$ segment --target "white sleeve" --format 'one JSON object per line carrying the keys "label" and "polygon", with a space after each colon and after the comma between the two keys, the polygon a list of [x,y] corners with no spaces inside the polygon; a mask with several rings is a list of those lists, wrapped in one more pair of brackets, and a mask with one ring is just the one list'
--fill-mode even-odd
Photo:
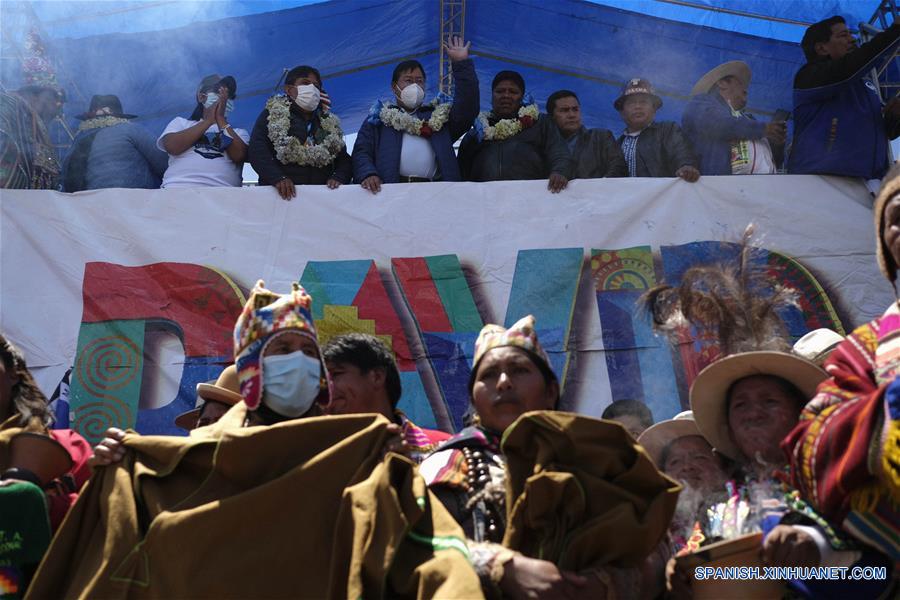
{"label": "white sleeve", "polygon": [[239,137],[247,144],[249,144],[250,136],[246,129],[239,128],[232,128]]}
{"label": "white sleeve", "polygon": [[794,525],[792,526],[809,534],[815,542],[820,554],[820,561],[818,566],[823,567],[849,567],[856,563],[861,557],[862,553],[858,551],[840,551],[833,549],[821,531],[816,526]]}
{"label": "white sleeve", "polygon": [[167,152],[162,143],[163,137],[168,134],[178,132],[188,128],[194,123],[182,117],[176,117],[168,124],[163,132],[157,140],[156,145],[160,151]]}

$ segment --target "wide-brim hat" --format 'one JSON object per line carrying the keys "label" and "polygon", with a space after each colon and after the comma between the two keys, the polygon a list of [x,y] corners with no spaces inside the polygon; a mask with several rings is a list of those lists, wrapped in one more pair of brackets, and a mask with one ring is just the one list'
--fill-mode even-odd
{"label": "wide-brim hat", "polygon": [[11,439],[9,445],[9,467],[24,469],[34,473],[45,487],[52,481],[70,471],[73,465],[71,456],[64,446],[48,435],[31,432],[24,432],[14,435]]}
{"label": "wide-brim hat", "polygon": [[692,411],[683,411],[671,419],[656,423],[642,432],[637,441],[647,452],[653,460],[659,470],[663,471],[662,456],[663,451],[672,441],[684,437],[702,435],[694,420]]}
{"label": "wide-brim hat", "polygon": [[873,210],[875,226],[876,248],[876,253],[878,265],[883,275],[893,284],[896,279],[897,269],[891,253],[884,240],[884,212],[887,204],[892,197],[900,191],[900,163],[895,163],[882,180],[882,184],[875,201]]}
{"label": "wide-brim hat", "polygon": [[697,81],[692,89],[690,95],[692,96],[706,93],[720,80],[729,76],[735,76],[743,82],[745,87],[749,87],[752,75],[749,65],[742,61],[730,61],[717,66],[706,73]]}
{"label": "wide-brim hat", "polygon": [[202,412],[203,404],[208,401],[218,402],[229,406],[233,406],[242,400],[236,367],[235,365],[228,365],[215,381],[203,383],[198,383],[196,387],[197,398],[196,407],[189,411],[182,413],[175,418],[174,422],[176,426],[189,431],[193,429]]}
{"label": "wide-brim hat", "polygon": [[121,102],[116,95],[94,95],[91,100],[88,111],[79,115],[76,115],[75,119],[84,120],[108,116],[129,119],[137,118],[137,115],[124,113]]}
{"label": "wide-brim hat", "polygon": [[792,348],[793,353],[814,363],[821,366],[828,357],[837,347],[841,343],[845,340],[845,337],[835,331],[825,328],[820,328],[809,332],[795,342]]}
{"label": "wide-brim hat", "polygon": [[808,400],[815,395],[818,384],[827,378],[827,373],[818,366],[810,361],[790,353],[774,351],[755,351],[731,355],[714,362],[701,371],[690,387],[690,402],[695,422],[703,436],[719,452],[732,459],[738,459],[741,455],[730,434],[727,416],[727,395],[731,385],[743,378],[756,375],[767,375],[779,377],[793,383]]}
{"label": "wide-brim hat", "polygon": [[628,96],[641,94],[650,96],[654,104],[655,110],[659,110],[663,104],[662,100],[655,92],[655,90],[648,80],[640,78],[633,78],[626,82],[619,96],[614,102],[614,109],[621,111],[625,100]]}

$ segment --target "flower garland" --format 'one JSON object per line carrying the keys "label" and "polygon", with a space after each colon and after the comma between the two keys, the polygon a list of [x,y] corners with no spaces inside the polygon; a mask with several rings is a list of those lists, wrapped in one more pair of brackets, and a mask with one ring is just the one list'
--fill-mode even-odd
{"label": "flower garland", "polygon": [[480,132],[479,139],[490,141],[495,140],[499,141],[507,139],[519,133],[523,130],[531,127],[537,121],[539,114],[539,110],[537,104],[530,104],[519,109],[517,118],[501,119],[493,126],[489,125],[489,120],[492,116],[492,112],[480,112],[476,120],[476,131]]}
{"label": "flower garland", "polygon": [[93,129],[102,128],[129,122],[129,119],[112,116],[102,116],[100,117],[96,117],[84,120],[78,127],[78,131],[85,131]]}
{"label": "flower garland", "polygon": [[427,121],[416,117],[412,114],[392,105],[383,105],[377,115],[384,124],[398,131],[425,138],[429,138],[435,133],[441,130],[449,118],[450,111],[452,107],[451,103],[440,103],[436,99],[427,106],[433,107],[432,115]]}
{"label": "flower garland", "polygon": [[290,125],[290,108],[292,101],[288,96],[279,95],[269,99],[265,106],[268,111],[268,137],[272,141],[277,159],[284,164],[293,163],[304,166],[323,167],[330,165],[338,154],[346,147],[338,117],[330,113],[325,113],[320,116],[320,126],[325,135],[319,143],[313,141],[312,136],[308,137],[305,144],[288,133]]}

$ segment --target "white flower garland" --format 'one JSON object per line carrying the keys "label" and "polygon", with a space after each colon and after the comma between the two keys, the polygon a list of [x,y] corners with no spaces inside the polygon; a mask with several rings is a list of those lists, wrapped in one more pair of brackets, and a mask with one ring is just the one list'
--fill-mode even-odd
{"label": "white flower garland", "polygon": [[290,126],[290,107],[293,101],[287,96],[276,96],[269,99],[265,106],[268,111],[268,137],[272,141],[277,159],[284,164],[292,163],[304,166],[323,167],[330,165],[338,154],[346,147],[338,117],[330,113],[325,113],[320,116],[320,126],[326,135],[322,143],[316,143],[310,135],[305,144],[288,133]]}
{"label": "white flower garland", "polygon": [[78,131],[85,131],[93,129],[107,127],[129,122],[129,119],[112,116],[103,116],[84,120],[78,127]]}
{"label": "white flower garland", "polygon": [[426,138],[441,130],[448,120],[452,104],[448,103],[434,104],[434,109],[430,118],[426,121],[415,116],[397,107],[386,105],[382,107],[379,113],[380,120],[386,125],[398,131]]}
{"label": "white flower garland", "polygon": [[537,121],[539,114],[539,110],[537,104],[530,104],[519,109],[517,118],[513,119],[501,119],[494,126],[489,125],[489,119],[492,113],[490,112],[480,112],[477,118],[482,127],[484,140],[504,140],[519,133],[524,129],[531,127]]}

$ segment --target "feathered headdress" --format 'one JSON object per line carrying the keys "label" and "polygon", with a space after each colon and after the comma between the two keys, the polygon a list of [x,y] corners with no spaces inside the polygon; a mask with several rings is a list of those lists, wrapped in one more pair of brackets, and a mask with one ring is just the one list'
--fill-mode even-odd
{"label": "feathered headdress", "polygon": [[761,350],[790,351],[791,347],[784,324],[777,311],[788,306],[797,306],[797,291],[790,287],[779,285],[771,286],[766,271],[753,261],[760,251],[750,244],[754,231],[752,223],[744,230],[738,259],[732,262],[692,267],[684,273],[678,286],[661,284],[647,291],[640,299],[641,304],[651,316],[654,330],[676,338],[688,324],[694,326],[701,336],[717,340],[722,355]]}

